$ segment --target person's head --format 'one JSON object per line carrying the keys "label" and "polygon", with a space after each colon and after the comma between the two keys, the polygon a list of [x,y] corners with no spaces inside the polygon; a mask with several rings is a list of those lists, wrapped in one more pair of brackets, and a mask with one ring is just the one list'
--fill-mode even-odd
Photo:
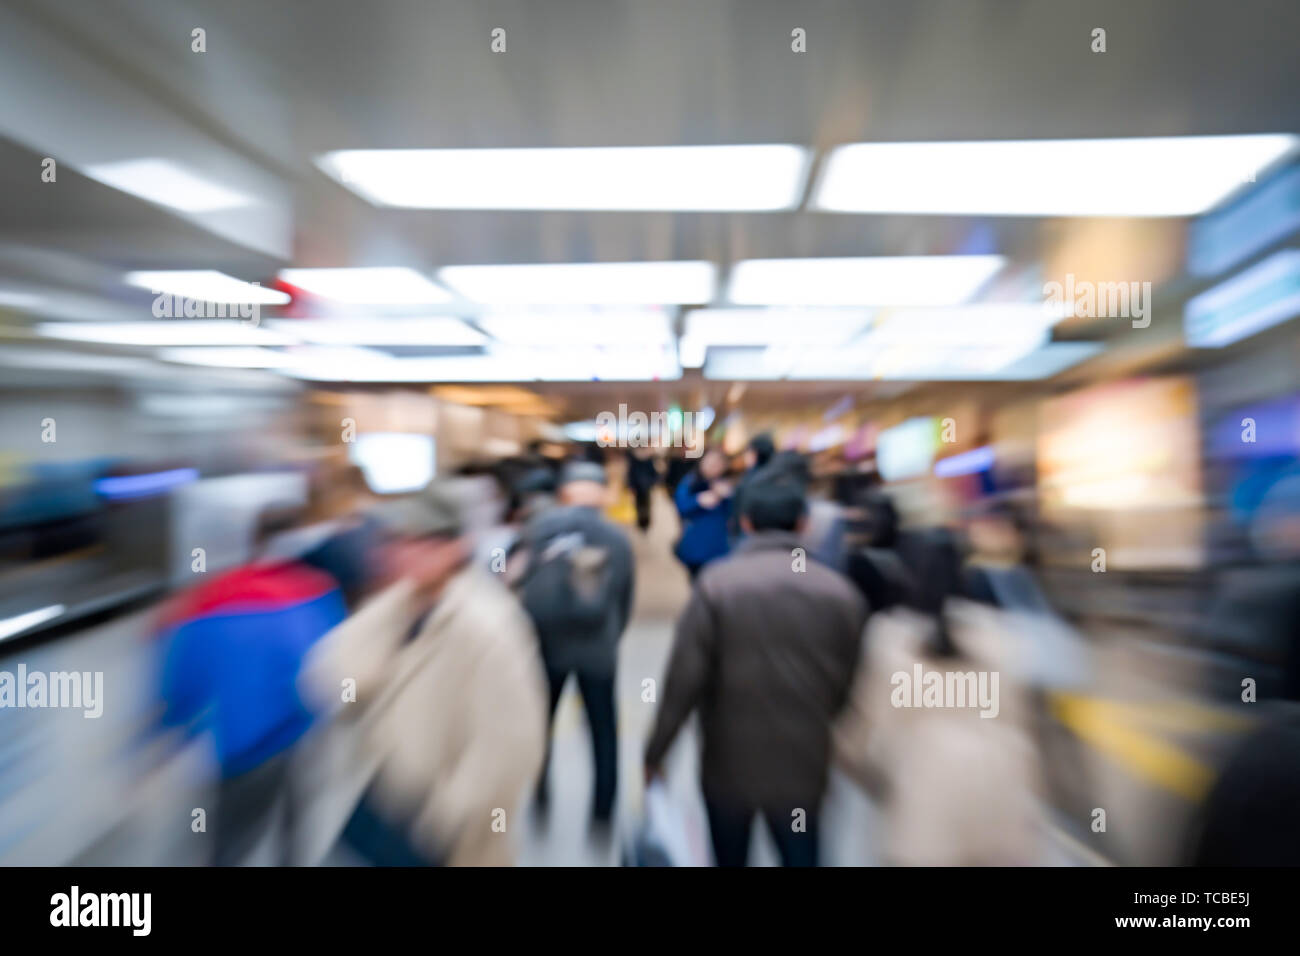
{"label": "person's head", "polygon": [[391,581],[402,579],[411,581],[422,595],[435,596],[447,582],[468,560],[469,551],[462,537],[463,527],[460,503],[451,489],[436,480],[417,493],[387,504],[377,514],[387,533],[381,559],[387,579]]}
{"label": "person's head", "polygon": [[557,481],[553,471],[546,467],[536,467],[528,470],[516,481],[512,490],[512,510],[521,518],[526,519],[548,504],[554,501],[557,491]]}
{"label": "person's head", "polygon": [[745,464],[748,469],[754,469],[763,467],[770,461],[775,452],[775,444],[771,435],[767,433],[761,433],[751,440],[745,452]]}
{"label": "person's head", "polygon": [[773,454],[764,468],[764,473],[780,474],[807,487],[811,482],[811,469],[807,458],[798,452],[790,449]]}
{"label": "person's head", "polygon": [[798,532],[803,528],[807,511],[804,486],[787,475],[779,473],[760,473],[746,486],[742,504],[741,527],[748,534],[760,533],[765,531]]}
{"label": "person's head", "polygon": [[559,484],[560,502],[565,505],[580,507],[603,508],[608,499],[607,477],[603,467],[593,462],[583,461],[575,461],[568,464],[562,473]]}
{"label": "person's head", "polygon": [[706,450],[700,459],[698,467],[700,476],[708,481],[713,481],[722,477],[728,470],[728,457],[719,446],[713,446]]}

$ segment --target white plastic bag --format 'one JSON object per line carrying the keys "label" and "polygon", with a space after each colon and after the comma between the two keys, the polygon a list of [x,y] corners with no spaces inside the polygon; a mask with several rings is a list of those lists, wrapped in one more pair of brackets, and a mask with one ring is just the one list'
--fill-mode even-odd
{"label": "white plastic bag", "polygon": [[628,864],[636,866],[671,866],[675,867],[708,866],[711,862],[700,834],[691,827],[687,815],[674,799],[663,780],[654,780],[647,786],[644,797],[644,817],[639,831],[635,834],[629,852]]}

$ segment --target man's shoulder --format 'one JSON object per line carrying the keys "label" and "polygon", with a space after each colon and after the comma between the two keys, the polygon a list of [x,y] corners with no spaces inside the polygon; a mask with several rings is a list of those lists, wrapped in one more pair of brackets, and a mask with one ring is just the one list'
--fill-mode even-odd
{"label": "man's shoulder", "polygon": [[598,544],[630,550],[630,543],[623,529],[600,513],[596,508],[573,507],[566,521],[565,530],[582,531],[589,539]]}
{"label": "man's shoulder", "polygon": [[[782,590],[782,583],[791,588],[816,592],[829,599],[855,603],[863,601],[858,590],[846,576],[808,556],[801,545],[795,545],[789,552],[777,549],[737,551],[708,565],[700,574],[699,585],[711,591],[719,589],[749,591],[757,596]],[[795,547],[804,550],[803,554],[795,553]]]}

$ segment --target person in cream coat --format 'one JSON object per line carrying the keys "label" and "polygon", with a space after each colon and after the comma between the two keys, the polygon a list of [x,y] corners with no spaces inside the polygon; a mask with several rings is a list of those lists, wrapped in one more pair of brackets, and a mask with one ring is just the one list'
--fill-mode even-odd
{"label": "person in cream coat", "polygon": [[335,809],[335,826],[312,825],[319,855],[339,832],[338,818],[343,815],[342,839],[372,863],[383,864],[511,865],[514,860],[514,835],[521,799],[539,773],[545,751],[548,698],[536,638],[527,615],[503,583],[470,560],[471,550],[463,539],[459,505],[447,487],[436,485],[390,507],[382,517],[394,536],[384,550],[391,583],[321,641],[304,666],[303,681],[319,701],[335,705],[335,725],[319,740],[310,774],[326,777]]}

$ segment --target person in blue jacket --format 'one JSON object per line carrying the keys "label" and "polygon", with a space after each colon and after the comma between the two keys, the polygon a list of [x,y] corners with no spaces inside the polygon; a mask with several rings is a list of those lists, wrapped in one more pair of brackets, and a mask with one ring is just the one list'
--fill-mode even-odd
{"label": "person in blue jacket", "polygon": [[[250,563],[226,572],[179,597],[162,617],[163,657],[161,676],[162,726],[212,734],[220,771],[215,818],[214,865],[243,865],[268,833],[272,834],[282,863],[291,862],[294,801],[289,778],[291,752],[313,723],[314,715],[298,693],[297,678],[306,650],[345,617],[345,603],[336,582],[326,574],[293,558],[275,558],[266,553]],[[263,518],[263,528],[270,528],[280,517]]]}
{"label": "person in blue jacket", "polygon": [[675,502],[682,520],[683,531],[675,549],[676,556],[686,567],[692,580],[706,564],[727,554],[730,548],[729,529],[734,487],[727,478],[728,459],[721,449],[714,447],[706,451],[695,470],[681,481],[675,493]]}

